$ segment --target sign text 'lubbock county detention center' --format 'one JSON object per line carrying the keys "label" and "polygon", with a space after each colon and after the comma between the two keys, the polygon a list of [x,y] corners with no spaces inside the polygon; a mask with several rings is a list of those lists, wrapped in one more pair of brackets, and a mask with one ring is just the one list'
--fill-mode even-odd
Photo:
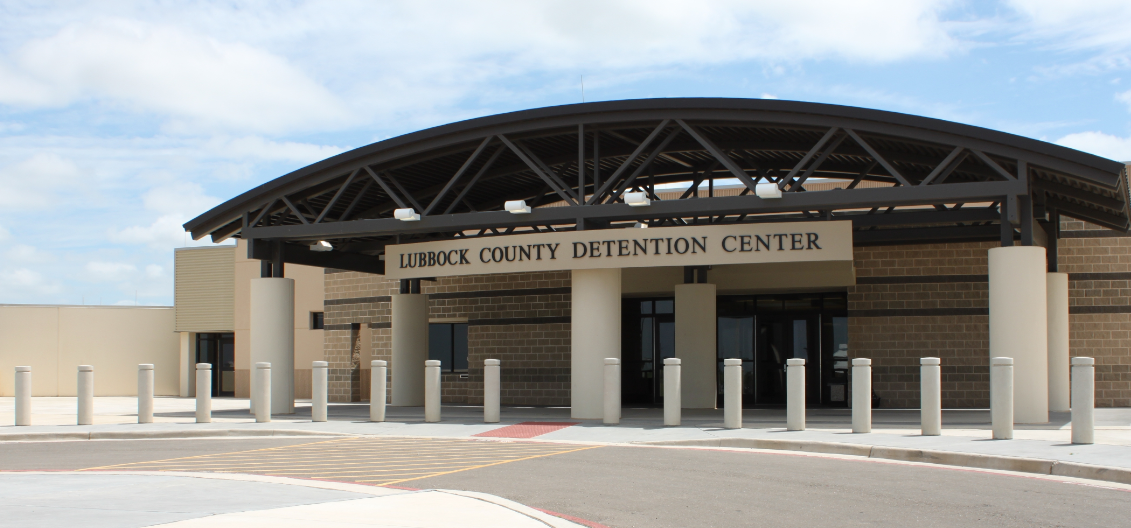
{"label": "sign text 'lubbock county detention center'", "polygon": [[450,240],[386,246],[385,275],[389,279],[581,269],[739,264],[804,261],[852,261],[852,234],[850,221],[815,221],[809,222],[613,229],[584,231],[550,232]]}

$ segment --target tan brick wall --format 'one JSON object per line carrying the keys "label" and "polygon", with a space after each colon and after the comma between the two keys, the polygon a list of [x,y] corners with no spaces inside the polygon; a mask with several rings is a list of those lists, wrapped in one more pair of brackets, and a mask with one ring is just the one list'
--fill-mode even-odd
{"label": "tan brick wall", "polygon": [[[436,319],[467,319],[469,323],[469,370],[465,379],[456,374],[445,373],[442,380],[442,398],[445,403],[482,403],[482,361],[489,358],[503,360],[503,404],[568,405],[569,325],[561,322],[530,324],[515,324],[531,318],[561,318],[569,316],[569,294],[562,291],[570,286],[569,271],[438,278],[436,282],[422,282],[422,293],[430,294],[429,317]],[[326,274],[325,351],[331,370],[331,401],[345,401],[355,382],[359,382],[363,401],[369,398],[369,376],[364,375],[352,382],[347,375],[350,355],[350,323],[370,324],[370,356],[362,359],[363,369],[368,369],[369,359],[391,360],[391,304],[386,297],[399,292],[399,281],[362,273],[330,271]],[[535,294],[498,295],[502,290],[536,290]],[[390,376],[388,388],[391,394],[392,384]],[[360,301],[341,304],[335,301]],[[547,294],[546,289],[559,290]]]}
{"label": "tan brick wall", "polygon": [[[881,407],[910,408],[919,407],[919,357],[939,357],[942,362],[942,388],[943,406],[950,408],[987,407],[989,402],[988,383],[989,356],[988,347],[988,315],[987,250],[999,244],[992,242],[973,243],[856,247],[854,255],[858,284],[849,288],[849,350],[852,357],[873,358],[873,388],[882,399]],[[941,277],[935,279],[916,279],[915,277]]]}
{"label": "tan brick wall", "polygon": [[[1096,361],[1096,406],[1131,406],[1131,237],[1105,237],[1063,238],[1059,241],[1059,270],[1070,274],[1070,348],[1072,356],[1094,357]],[[1062,235],[1079,235],[1107,231],[1097,226],[1074,220],[1062,222]]]}

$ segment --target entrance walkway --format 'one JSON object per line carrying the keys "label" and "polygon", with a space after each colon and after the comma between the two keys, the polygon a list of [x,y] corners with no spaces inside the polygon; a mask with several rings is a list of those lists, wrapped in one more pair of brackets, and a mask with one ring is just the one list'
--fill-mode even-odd
{"label": "entrance walkway", "polygon": [[[368,403],[332,404],[328,423],[310,423],[309,402],[297,403],[295,416],[276,415],[270,423],[256,424],[247,410],[247,399],[214,399],[214,423],[193,424],[193,398],[157,398],[155,424],[136,424],[134,398],[96,398],[96,425],[74,426],[75,398],[36,398],[33,402],[33,427],[0,426],[0,440],[9,440],[195,436],[335,434],[441,438],[504,437],[576,444],[683,443],[708,442],[721,439],[765,439],[848,444],[1039,459],[1131,469],[1131,408],[1096,409],[1096,445],[1071,445],[1068,414],[1053,414],[1053,423],[1035,426],[1017,425],[1014,441],[991,441],[988,410],[944,410],[942,437],[922,437],[918,430],[918,410],[875,410],[872,434],[851,434],[849,409],[809,409],[806,431],[785,432],[783,409],[746,409],[743,430],[722,429],[722,410],[685,410],[681,427],[662,427],[662,408],[625,408],[620,426],[606,426],[595,420],[570,420],[568,408],[503,407],[500,424],[483,424],[481,406],[444,406],[442,423],[423,423],[423,408],[388,407],[386,423],[368,423]],[[0,423],[12,424],[12,398],[0,398]]]}

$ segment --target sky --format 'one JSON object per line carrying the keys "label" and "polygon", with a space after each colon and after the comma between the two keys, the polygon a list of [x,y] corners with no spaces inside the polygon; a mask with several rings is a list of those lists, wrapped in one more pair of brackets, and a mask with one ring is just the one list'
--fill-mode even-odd
{"label": "sky", "polygon": [[210,243],[190,241],[180,225],[225,200],[283,174],[341,152],[428,127],[502,112],[589,101],[661,97],[775,98],[866,107],[946,119],[1045,140],[1121,161],[1131,161],[1131,2],[1100,0],[695,1],[636,0],[500,1],[171,1],[25,2],[0,0],[0,304],[172,305],[174,248]]}

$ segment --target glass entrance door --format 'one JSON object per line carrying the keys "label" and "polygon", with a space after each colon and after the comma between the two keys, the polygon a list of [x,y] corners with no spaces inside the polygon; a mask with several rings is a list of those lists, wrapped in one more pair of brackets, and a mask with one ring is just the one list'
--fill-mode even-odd
{"label": "glass entrance door", "polygon": [[786,404],[786,360],[797,358],[806,359],[806,395],[807,403],[820,404],[820,359],[817,317],[812,316],[777,314],[758,317],[755,360],[756,370],[754,403],[765,404]]}
{"label": "glass entrance door", "polygon": [[208,363],[212,365],[212,396],[234,396],[235,388],[234,347],[234,333],[198,333],[196,341],[197,349],[197,363]]}
{"label": "glass entrance door", "polygon": [[625,301],[622,310],[623,315],[621,372],[622,378],[622,402],[629,404],[660,404],[663,399],[663,359],[675,357],[675,338],[674,299],[629,299]]}

